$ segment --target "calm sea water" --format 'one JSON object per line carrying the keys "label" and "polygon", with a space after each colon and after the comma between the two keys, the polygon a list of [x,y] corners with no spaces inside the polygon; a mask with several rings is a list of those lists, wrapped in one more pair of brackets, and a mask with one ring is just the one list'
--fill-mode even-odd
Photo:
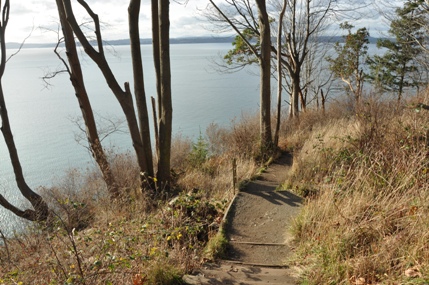
{"label": "calm sea water", "polygon": [[[41,78],[49,72],[64,69],[51,48],[43,49],[23,49],[20,53],[9,60],[3,80],[3,85],[14,137],[21,160],[24,173],[28,183],[34,189],[40,186],[50,186],[54,180],[61,179],[68,169],[92,167],[94,163],[88,151],[75,141],[75,134],[79,132],[78,127],[72,121],[81,115],[68,75],[63,74],[51,79],[49,89]],[[173,134],[181,134],[195,139],[211,122],[224,126],[229,125],[232,120],[240,117],[242,113],[255,112],[259,109],[259,79],[257,75],[258,67],[249,68],[236,73],[226,74],[218,74],[213,67],[213,60],[217,60],[231,48],[231,44],[222,43],[218,44],[180,44],[171,46],[172,87],[173,97]],[[98,68],[86,57],[82,54],[82,64],[88,91],[94,111],[101,117],[114,120],[123,118],[119,104],[107,86]],[[1,136],[0,141],[0,193],[16,205],[25,207],[29,204],[21,198],[17,189],[5,144]],[[131,59],[128,46],[118,46],[106,53],[112,69],[120,84],[129,81],[132,87]],[[146,92],[148,99],[152,96],[156,97],[151,45],[142,45]],[[9,234],[25,225],[22,220],[0,207],[0,230]],[[114,134],[103,142],[104,147],[114,147],[118,152],[133,149],[128,134]],[[373,54],[381,52],[371,43],[369,53]]]}
{"label": "calm sea water", "polygon": [[[93,164],[91,157],[87,150],[75,141],[75,133],[80,132],[71,119],[78,117],[80,113],[73,89],[67,75],[59,75],[49,82],[53,84],[47,89],[41,78],[48,72],[63,69],[52,49],[25,49],[9,60],[3,80],[4,90],[14,137],[27,181],[33,189],[39,186],[49,186],[53,180],[62,177],[69,168],[83,168]],[[194,138],[212,122],[227,126],[233,119],[241,116],[242,112],[254,112],[258,109],[259,97],[259,78],[253,74],[258,69],[246,70],[231,74],[220,74],[214,71],[212,61],[228,50],[231,44],[183,44],[171,46],[172,83],[173,101],[173,132]],[[82,61],[88,91],[95,112],[101,117],[114,118],[122,118],[120,107],[95,65],[84,55]],[[26,202],[21,199],[16,186],[7,150],[2,137],[0,141],[0,193],[16,205],[25,206]],[[131,63],[128,45],[116,47],[108,56],[113,71],[121,83],[128,81],[132,84]],[[151,46],[143,45],[146,92],[148,97],[155,96],[155,86]],[[23,224],[21,220],[0,207],[0,229],[8,233],[21,228]],[[116,134],[104,142],[105,147],[115,146],[119,151],[132,148],[129,136]]]}

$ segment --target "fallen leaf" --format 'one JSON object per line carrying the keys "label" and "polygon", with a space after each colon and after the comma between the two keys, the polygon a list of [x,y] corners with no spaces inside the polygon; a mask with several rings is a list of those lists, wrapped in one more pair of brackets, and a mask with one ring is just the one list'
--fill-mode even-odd
{"label": "fallen leaf", "polygon": [[404,274],[406,274],[404,275],[411,278],[422,277],[422,275],[419,270],[419,268],[415,266],[415,267],[410,268],[405,270]]}
{"label": "fallen leaf", "polygon": [[145,275],[144,277],[140,274],[136,274],[133,278],[133,285],[144,285],[146,281],[147,277]]}
{"label": "fallen leaf", "polygon": [[355,282],[355,285],[365,285],[367,284],[365,278],[361,277],[359,278],[357,278]]}

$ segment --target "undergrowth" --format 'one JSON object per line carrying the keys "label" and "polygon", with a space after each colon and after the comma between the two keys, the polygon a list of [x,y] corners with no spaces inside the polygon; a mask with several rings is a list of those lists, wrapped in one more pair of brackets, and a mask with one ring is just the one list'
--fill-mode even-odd
{"label": "undergrowth", "polygon": [[303,268],[302,279],[304,284],[429,284],[429,179],[428,140],[429,120],[428,111],[418,107],[417,103],[427,104],[428,97],[427,93],[399,105],[395,102],[373,100],[369,97],[351,112],[341,111],[341,116],[334,107],[322,116],[317,112],[304,114],[299,122],[295,123],[296,130],[287,129],[290,144],[294,151],[294,167],[287,184],[291,188],[302,192],[309,191],[304,209],[292,226],[297,244],[296,266]]}
{"label": "undergrowth", "polygon": [[62,179],[54,182],[54,187],[38,189],[50,206],[52,215],[48,225],[34,225],[26,230],[11,237],[0,236],[4,245],[0,245],[0,284],[130,284],[134,285],[151,284],[183,284],[181,276],[198,268],[201,263],[219,256],[226,241],[218,231],[225,210],[234,194],[232,187],[232,157],[236,160],[238,181],[248,179],[256,172],[257,164],[254,159],[258,143],[254,119],[246,117],[239,123],[227,128],[212,125],[206,136],[200,135],[196,142],[182,136],[174,137],[172,148],[172,169],[175,196],[165,200],[155,200],[138,189],[138,168],[132,154],[109,152],[112,169],[123,194],[123,199],[113,203],[108,198],[106,187],[99,172],[94,169],[88,169],[83,172],[72,170]]}

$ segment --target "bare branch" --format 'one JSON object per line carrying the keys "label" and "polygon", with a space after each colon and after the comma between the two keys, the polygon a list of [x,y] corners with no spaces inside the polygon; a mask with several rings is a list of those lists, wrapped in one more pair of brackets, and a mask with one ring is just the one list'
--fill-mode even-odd
{"label": "bare branch", "polygon": [[[100,138],[100,142],[101,142],[108,137],[113,134],[128,134],[129,132],[126,126],[126,122],[124,118],[120,118],[110,115],[103,116],[99,114],[96,114],[97,118],[96,120],[97,124],[98,133]],[[75,140],[78,144],[86,148],[91,153],[91,148],[88,141],[87,136],[86,128],[82,118],[81,117],[69,118],[69,120],[77,127],[79,131],[74,133]]]}
{"label": "bare branch", "polygon": [[37,213],[33,210],[29,210],[29,209],[23,211],[13,205],[6,200],[3,195],[0,194],[0,205],[6,209],[10,211],[16,215],[22,218],[32,221],[36,221],[38,220],[37,216],[38,217]]}
{"label": "bare branch", "polygon": [[260,56],[257,51],[254,47],[247,39],[237,27],[230,19],[230,18],[226,16],[223,12],[213,1],[214,0],[209,0],[210,2],[213,6],[223,18],[225,21],[229,23],[230,27],[232,27],[237,34],[241,37],[248,47],[252,52],[255,56],[259,58]]}
{"label": "bare branch", "polygon": [[100,24],[99,20],[98,15],[94,13],[87,3],[83,0],[77,0],[79,4],[81,4],[93,20],[94,21],[96,38],[97,39],[98,49],[100,53],[100,54],[104,54],[103,43],[101,33]]}
{"label": "bare branch", "polygon": [[30,32],[24,39],[21,43],[18,49],[15,53],[11,54],[6,61],[6,63],[14,56],[18,54],[20,52],[24,45],[27,39],[29,39],[31,37],[32,33],[34,30],[34,26],[33,24],[32,30]]}

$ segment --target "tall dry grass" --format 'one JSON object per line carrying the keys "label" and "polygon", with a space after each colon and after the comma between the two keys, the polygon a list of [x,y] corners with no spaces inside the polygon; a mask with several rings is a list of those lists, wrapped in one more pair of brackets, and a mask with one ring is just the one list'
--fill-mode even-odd
{"label": "tall dry grass", "polygon": [[174,196],[166,200],[154,200],[139,191],[139,174],[135,158],[129,153],[108,152],[113,172],[124,197],[121,201],[111,202],[101,175],[96,169],[88,169],[84,171],[72,170],[61,180],[56,181],[53,187],[39,189],[51,207],[52,217],[48,226],[35,225],[26,231],[7,238],[0,235],[4,244],[0,248],[0,284],[182,284],[181,275],[185,272],[191,272],[210,256],[205,249],[209,238],[216,235],[222,216],[234,192],[232,188],[232,157],[237,160],[237,180],[249,179],[256,171],[257,167],[254,158],[258,144],[258,128],[254,127],[254,119],[247,118],[226,128],[214,127],[198,142],[182,136],[175,136],[172,147],[173,191]]}
{"label": "tall dry grass", "polygon": [[[428,99],[428,92],[399,105],[386,101],[366,99],[360,107],[355,109],[352,115],[338,116],[337,110],[329,110],[320,121],[311,119],[319,114],[308,114],[309,118],[303,117],[296,132],[291,132],[290,139],[294,144],[295,161],[293,171],[288,183],[302,193],[310,193],[303,211],[293,225],[293,229],[298,245],[296,263],[302,267],[304,284],[429,284],[429,171],[428,149],[429,111],[415,107],[417,102],[426,103]],[[312,191],[303,191],[312,186]]]}

